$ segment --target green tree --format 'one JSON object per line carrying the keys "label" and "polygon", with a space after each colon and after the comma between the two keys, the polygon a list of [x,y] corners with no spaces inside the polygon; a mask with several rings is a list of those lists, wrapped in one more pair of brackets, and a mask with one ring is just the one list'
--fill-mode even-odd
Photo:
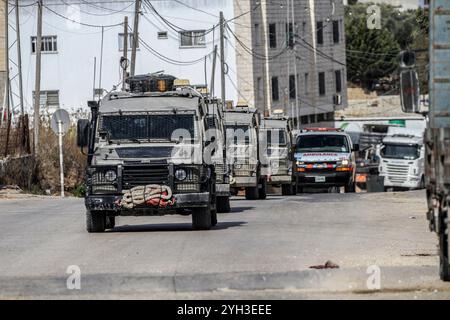
{"label": "green tree", "polygon": [[369,29],[367,25],[367,4],[357,4],[346,8],[346,20],[345,24],[347,43],[347,64],[348,80],[361,86],[366,89],[370,89],[375,81],[381,78],[391,75],[397,67],[397,56],[400,50],[400,46],[395,38],[394,34],[386,28],[376,29]]}

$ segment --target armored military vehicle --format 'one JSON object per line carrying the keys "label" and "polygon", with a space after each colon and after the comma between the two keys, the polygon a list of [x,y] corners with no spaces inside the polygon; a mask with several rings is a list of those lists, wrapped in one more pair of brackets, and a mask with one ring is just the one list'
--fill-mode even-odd
{"label": "armored military vehicle", "polygon": [[239,106],[233,109],[229,109],[225,110],[225,119],[227,150],[227,158],[231,168],[230,181],[231,188],[234,194],[237,194],[239,190],[245,189],[245,196],[247,200],[266,199],[266,177],[262,175],[260,162],[258,145],[260,116],[256,109],[249,108],[248,106]]}
{"label": "armored military vehicle", "polygon": [[111,92],[98,102],[90,100],[91,120],[80,120],[78,124],[78,146],[87,149],[86,195],[85,199],[87,232],[101,232],[115,226],[115,216],[129,216],[178,214],[192,214],[192,224],[194,229],[209,229],[217,223],[216,208],[215,172],[214,165],[205,161],[204,150],[208,144],[206,137],[208,108],[204,98],[200,93],[172,77],[164,74],[151,74],[127,78],[129,90]]}

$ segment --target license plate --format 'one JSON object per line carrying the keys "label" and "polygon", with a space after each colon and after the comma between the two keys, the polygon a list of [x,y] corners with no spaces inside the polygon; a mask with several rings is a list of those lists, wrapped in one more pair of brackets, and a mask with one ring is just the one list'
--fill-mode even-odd
{"label": "license plate", "polygon": [[316,176],[315,178],[315,182],[317,183],[326,182],[326,177],[322,176]]}

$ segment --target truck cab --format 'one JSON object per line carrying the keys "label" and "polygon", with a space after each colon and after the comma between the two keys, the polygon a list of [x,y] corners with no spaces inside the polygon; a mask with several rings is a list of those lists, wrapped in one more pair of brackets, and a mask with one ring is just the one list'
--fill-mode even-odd
{"label": "truck cab", "polygon": [[261,174],[266,177],[266,181],[267,185],[276,186],[281,186],[282,195],[291,195],[295,194],[295,184],[292,173],[292,158],[293,160],[292,149],[293,141],[292,124],[290,120],[282,115],[275,114],[270,117],[266,117],[262,119],[259,134],[259,144],[261,163]]}
{"label": "truck cab", "polygon": [[209,229],[217,223],[214,166],[204,160],[203,152],[206,145],[206,136],[208,107],[202,95],[191,88],[183,85],[177,86],[177,79],[171,76],[158,74],[128,77],[129,91],[113,91],[98,102],[90,101],[91,119],[78,121],[78,145],[83,148],[87,148],[86,193],[85,199],[87,232],[102,232],[106,229],[115,227],[115,216],[147,216],[173,214],[192,214],[192,224],[194,229]]}
{"label": "truck cab", "polygon": [[258,144],[260,119],[259,114],[256,109],[249,108],[248,106],[237,106],[236,108],[225,110],[225,121],[227,148],[227,161],[230,166],[230,186],[234,194],[237,194],[239,190],[245,189],[245,196],[247,200],[266,199],[266,178],[262,176],[258,148]]}
{"label": "truck cab", "polygon": [[339,129],[325,128],[311,128],[303,131],[297,136],[294,159],[295,159],[294,172],[298,191],[303,192],[305,188],[326,189],[330,191],[334,191],[338,188],[344,187],[346,192],[355,192],[355,179],[356,169],[355,152],[359,152],[359,145],[353,145],[352,141],[349,135]]}
{"label": "truck cab", "polygon": [[410,134],[393,134],[384,138],[379,153],[380,160],[379,171],[380,176],[384,177],[384,185],[385,189],[393,188],[394,189],[421,189],[425,187],[425,174],[424,170],[425,150],[423,143],[423,137]]}

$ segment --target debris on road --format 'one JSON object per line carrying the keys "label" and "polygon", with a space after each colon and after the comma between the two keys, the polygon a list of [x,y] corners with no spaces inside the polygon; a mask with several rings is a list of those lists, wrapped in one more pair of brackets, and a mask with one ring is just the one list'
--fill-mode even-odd
{"label": "debris on road", "polygon": [[308,268],[315,269],[334,269],[339,268],[339,266],[331,261],[329,260],[327,261],[326,261],[324,265],[319,265],[311,266]]}

